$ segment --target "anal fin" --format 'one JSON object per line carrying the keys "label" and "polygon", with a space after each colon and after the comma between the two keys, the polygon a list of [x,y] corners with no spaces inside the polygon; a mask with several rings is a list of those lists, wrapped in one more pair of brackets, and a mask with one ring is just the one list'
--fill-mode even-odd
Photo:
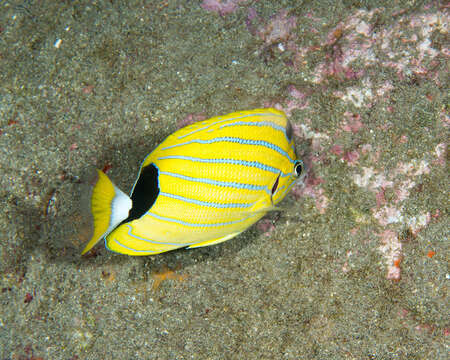
{"label": "anal fin", "polygon": [[191,245],[187,248],[191,248],[204,247],[217,244],[228,240],[240,234],[242,232],[240,231],[238,232],[232,233],[220,238],[211,240],[204,241],[193,245]]}

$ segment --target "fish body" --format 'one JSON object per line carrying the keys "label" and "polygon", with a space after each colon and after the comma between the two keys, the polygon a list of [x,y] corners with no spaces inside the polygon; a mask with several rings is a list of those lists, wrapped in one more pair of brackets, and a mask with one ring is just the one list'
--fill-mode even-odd
{"label": "fish body", "polygon": [[284,198],[296,181],[302,178],[304,172],[303,163],[297,159],[291,125],[283,112],[271,108],[237,112],[192,124],[177,131],[169,136],[152,152],[143,161],[136,181],[129,197],[119,189],[101,171],[94,187],[91,202],[91,208],[94,221],[94,235],[84,250],[83,254],[93,247],[100,239],[105,238],[106,247],[115,252],[131,255],[152,255],[184,247],[192,248],[216,244],[235,237],[260,219]]}

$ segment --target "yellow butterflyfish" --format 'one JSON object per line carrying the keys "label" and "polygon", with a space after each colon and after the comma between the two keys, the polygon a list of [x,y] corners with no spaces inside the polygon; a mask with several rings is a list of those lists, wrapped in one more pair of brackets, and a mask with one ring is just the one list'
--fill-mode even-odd
{"label": "yellow butterflyfish", "polygon": [[98,179],[93,189],[91,200],[91,208],[94,224],[94,234],[82,253],[86,254],[100,239],[105,239],[105,245],[111,251],[134,256],[152,255],[184,247],[192,248],[213,245],[233,238],[254,224],[283,199],[296,182],[302,181],[305,171],[303,162],[297,158],[293,136],[293,129],[284,112],[271,108],[236,112],[191,124],[170,135],[144,159],[129,197],[116,187],[103,172],[98,171]]}

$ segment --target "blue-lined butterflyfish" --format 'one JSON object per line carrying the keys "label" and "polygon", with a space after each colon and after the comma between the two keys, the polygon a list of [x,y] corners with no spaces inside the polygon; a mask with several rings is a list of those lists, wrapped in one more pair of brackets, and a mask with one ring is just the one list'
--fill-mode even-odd
{"label": "blue-lined butterflyfish", "polygon": [[144,159],[129,197],[116,187],[103,172],[98,171],[98,178],[92,190],[91,205],[94,227],[93,236],[81,254],[87,253],[98,241],[105,238],[105,245],[111,251],[131,255],[152,255],[184,247],[192,248],[213,245],[233,238],[248,228],[275,207],[284,198],[295,183],[301,181],[305,172],[303,163],[296,155],[292,126],[283,112],[269,108],[236,112],[191,124],[171,134]]}

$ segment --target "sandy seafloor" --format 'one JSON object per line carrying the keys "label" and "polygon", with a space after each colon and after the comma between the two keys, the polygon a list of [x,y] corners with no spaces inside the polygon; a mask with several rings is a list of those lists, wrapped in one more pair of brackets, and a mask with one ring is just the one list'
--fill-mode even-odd
{"label": "sandy seafloor", "polygon": [[[0,1],[0,189],[2,209],[0,213],[0,359],[448,359],[450,334],[448,295],[449,276],[447,139],[449,135],[448,92],[448,39],[449,6],[445,1],[332,1],[170,0],[166,1]],[[237,238],[210,248],[177,251],[152,257],[133,258],[108,252],[101,244],[83,258],[79,255],[91,232],[85,199],[90,187],[84,176],[91,166],[103,169],[125,192],[130,190],[143,157],[169,134],[188,122],[237,110],[270,106],[285,110],[294,125],[298,151],[310,169],[304,186],[296,186],[282,204],[283,211],[274,213]]]}

